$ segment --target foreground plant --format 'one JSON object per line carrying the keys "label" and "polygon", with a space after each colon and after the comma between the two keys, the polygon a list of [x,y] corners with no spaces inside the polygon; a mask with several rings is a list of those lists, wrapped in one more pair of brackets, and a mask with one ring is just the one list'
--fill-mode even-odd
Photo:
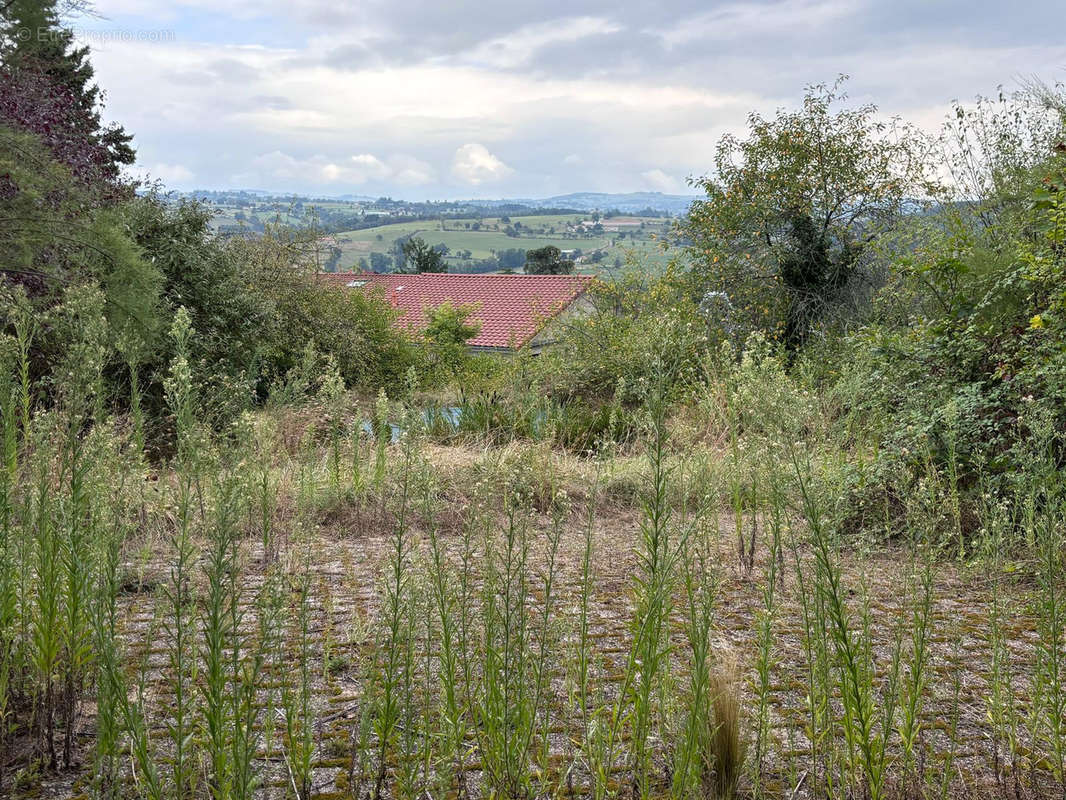
{"label": "foreground plant", "polygon": [[816,623],[823,630],[834,651],[843,716],[843,731],[848,750],[849,780],[860,785],[875,800],[883,796],[887,774],[887,741],[894,696],[890,691],[879,733],[877,714],[874,699],[867,625],[861,638],[856,633],[846,599],[847,595],[822,506],[812,489],[809,464],[794,447],[791,454],[805,518],[809,528],[815,563]]}

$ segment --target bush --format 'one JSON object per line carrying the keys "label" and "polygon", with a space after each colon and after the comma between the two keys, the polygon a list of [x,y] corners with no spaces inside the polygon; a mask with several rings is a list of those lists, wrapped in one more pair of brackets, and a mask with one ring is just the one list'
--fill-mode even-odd
{"label": "bush", "polygon": [[[190,343],[189,360],[203,406],[198,413],[219,425],[254,403],[257,393],[257,372],[265,328],[270,327],[272,310],[262,294],[251,287],[237,253],[210,232],[210,213],[200,204],[186,201],[171,203],[155,193],[131,202],[125,209],[125,221],[144,257],[161,271],[163,277],[162,304],[165,319],[170,320],[183,307],[188,311],[194,335]],[[173,355],[171,342],[163,336],[151,349],[134,356],[142,373],[149,379],[144,399],[149,417],[157,419],[166,413],[160,376],[165,372]]]}
{"label": "bush", "polygon": [[645,273],[631,272],[612,282],[596,281],[587,292],[588,312],[562,322],[558,343],[540,358],[537,371],[542,391],[564,403],[577,399],[604,402],[613,397],[621,379],[625,393],[618,399],[625,405],[642,404],[647,384],[665,371],[669,392],[676,397],[685,393],[700,380],[702,357],[708,346],[721,336],[687,297],[673,269],[661,277],[649,278]]}
{"label": "bush", "polygon": [[81,190],[30,136],[0,129],[0,171],[6,171],[10,189],[0,195],[8,216],[25,218],[25,225],[5,228],[0,237],[11,257],[8,269],[7,323],[18,313],[29,314],[36,329],[32,354],[32,376],[42,389],[40,400],[49,402],[48,377],[67,346],[59,333],[52,335],[47,310],[61,298],[60,286],[100,287],[108,329],[103,364],[106,396],[123,408],[131,401],[131,381],[136,373],[139,410],[151,425],[168,417],[162,382],[173,356],[173,343],[162,334],[182,307],[187,310],[193,332],[187,354],[199,404],[197,414],[218,429],[264,399],[301,361],[307,348],[332,359],[348,387],[365,391],[401,387],[408,368],[421,363],[423,358],[407,337],[393,328],[395,312],[378,298],[331,288],[315,279],[314,239],[272,229],[253,239],[221,239],[211,231],[209,211],[193,201],[171,202],[155,193],[106,209],[79,201]]}
{"label": "bush", "polygon": [[[1066,264],[1059,243],[1066,234],[1066,216],[1057,195],[1044,206],[1034,205],[1029,220],[1030,229],[1041,233],[1030,236],[1024,231],[999,231],[1011,235],[1010,246],[989,250],[979,238],[959,236],[946,243],[950,255],[935,252],[923,263],[910,267],[901,279],[927,281],[946,298],[949,292],[946,259],[957,262],[950,270],[951,300],[940,309],[914,318],[909,331],[887,326],[870,327],[854,335],[866,353],[866,371],[855,400],[867,412],[891,417],[880,438],[891,453],[916,465],[926,447],[931,448],[934,461],[943,465],[950,447],[964,476],[972,483],[979,473],[1009,484],[1027,457],[1031,416],[1049,418],[1060,431],[1066,424],[1066,352],[1063,347],[1062,288],[1066,275]],[[1060,449],[1055,456],[1060,465],[1064,454]],[[1061,176],[1062,164],[1052,168]]]}
{"label": "bush", "polygon": [[449,382],[465,371],[469,358],[467,350],[467,342],[477,334],[480,328],[480,322],[469,322],[469,316],[475,308],[465,305],[455,306],[448,301],[427,312],[427,324],[424,330],[424,335],[428,349],[429,365],[432,374],[427,376],[425,383]]}

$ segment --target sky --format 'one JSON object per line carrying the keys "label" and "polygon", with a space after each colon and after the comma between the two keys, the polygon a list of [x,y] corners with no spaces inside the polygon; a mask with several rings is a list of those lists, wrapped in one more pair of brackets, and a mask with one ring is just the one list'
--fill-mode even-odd
{"label": "sky", "polygon": [[748,114],[797,106],[805,86],[848,74],[848,103],[875,102],[884,116],[898,116],[933,132],[945,118],[952,102],[1012,89],[1034,74],[1047,82],[1066,80],[1065,0],[767,0],[754,3],[702,0],[494,0],[95,0],[95,16],[69,22],[90,47],[99,83],[106,93],[106,115],[135,135],[139,172],[178,190],[243,188],[324,196],[351,194],[414,199],[545,197],[576,191],[687,193],[689,178],[711,172],[716,142],[726,133],[743,134]]}

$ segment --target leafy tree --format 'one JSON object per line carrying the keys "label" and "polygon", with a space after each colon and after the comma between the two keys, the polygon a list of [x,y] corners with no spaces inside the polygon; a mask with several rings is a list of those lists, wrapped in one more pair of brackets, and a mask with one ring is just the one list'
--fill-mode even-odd
{"label": "leafy tree", "polygon": [[335,244],[330,243],[327,247],[328,256],[323,265],[323,270],[327,272],[336,272],[339,261],[342,255],[342,249]]}
{"label": "leafy tree", "polygon": [[956,102],[939,139],[939,157],[949,178],[943,189],[943,210],[984,238],[991,248],[1012,239],[1003,232],[1020,230],[1030,219],[1032,196],[1037,184],[1047,178],[1046,169],[1049,156],[1062,136],[1064,109],[1060,92],[1037,84],[1011,95],[1000,92],[996,98],[979,98],[970,107]]}
{"label": "leafy tree", "polygon": [[[159,268],[163,278],[161,300],[163,311],[168,321],[183,306],[189,314],[196,335],[190,342],[190,367],[205,389],[198,394],[208,406],[199,411],[221,422],[255,401],[257,390],[264,394],[266,386],[257,386],[262,349],[270,338],[268,332],[272,309],[260,289],[249,281],[236,239],[229,243],[212,235],[209,210],[194,202],[169,203],[154,193],[128,204],[124,213],[126,223],[146,259]],[[141,367],[144,375],[164,374],[172,354],[170,338],[164,336],[157,347],[145,355]],[[147,387],[145,401],[148,413],[157,417],[167,413],[161,385],[157,382]]]}
{"label": "leafy tree", "polygon": [[36,134],[62,163],[93,192],[91,199],[98,202],[111,202],[132,197],[132,185],[122,177],[121,167],[133,163],[135,156],[130,137],[120,126],[101,123],[101,91],[93,82],[93,69],[88,60],[89,48],[75,46],[72,32],[60,24],[60,15],[81,9],[82,3],[70,2],[61,5],[54,0],[11,0],[0,6],[0,120],[16,128]]}
{"label": "leafy tree", "polygon": [[370,269],[374,272],[381,273],[389,271],[393,264],[392,259],[386,254],[378,252],[370,252]]}
{"label": "leafy tree", "polygon": [[689,239],[695,263],[691,277],[696,301],[709,292],[725,292],[749,328],[761,329],[780,338],[791,353],[801,348],[816,327],[830,319],[833,313],[856,308],[877,286],[871,248],[881,235],[899,220],[910,200],[927,195],[932,188],[924,173],[925,142],[908,128],[879,121],[873,105],[833,110],[844,98],[841,78],[832,86],[810,86],[798,111],[779,111],[772,120],[753,113],[749,118],[749,137],[742,141],[729,134],[718,143],[714,173],[695,182],[707,195],[694,203],[680,230]]}
{"label": "leafy tree", "polygon": [[576,266],[572,260],[564,259],[559,248],[551,245],[527,251],[525,268],[526,274],[549,275],[558,275],[571,274]]}
{"label": "leafy tree", "polygon": [[508,248],[497,253],[497,261],[500,268],[512,269],[512,270],[520,268],[524,266],[526,261],[526,251],[519,248]]}
{"label": "leafy tree", "polygon": [[[161,308],[168,320],[182,306],[188,311],[196,335],[190,342],[190,366],[202,389],[202,414],[218,425],[263,399],[302,361],[308,349],[333,360],[348,386],[369,391],[399,386],[406,370],[415,360],[415,351],[407,338],[391,326],[396,313],[381,299],[361,292],[335,289],[317,279],[315,268],[319,238],[314,231],[301,232],[279,225],[267,225],[262,236],[221,239],[210,231],[210,210],[195,202],[170,203],[153,194],[128,204],[123,218],[145,258],[163,273]],[[165,336],[142,360],[143,375],[163,375],[172,354]],[[145,401],[149,413],[160,417],[165,410],[161,386],[156,381],[147,387]]]}
{"label": "leafy tree", "polygon": [[448,301],[426,313],[428,321],[424,333],[426,339],[430,346],[431,363],[444,379],[450,379],[462,373],[467,360],[467,342],[477,334],[480,328],[480,322],[470,322],[469,317],[475,307],[468,305],[454,305]]}
{"label": "leafy tree", "polygon": [[265,324],[257,336],[259,342],[257,384],[260,395],[300,364],[308,347],[331,359],[349,387],[373,391],[383,386],[391,392],[402,383],[406,369],[414,362],[414,352],[408,337],[391,326],[397,312],[378,295],[334,287],[319,280],[316,267],[318,238],[313,231],[296,230],[282,224],[272,224],[258,237],[234,239],[226,243],[226,255],[238,265],[241,278],[267,310]]}
{"label": "leafy tree", "polygon": [[[953,176],[949,200],[930,213],[911,217],[889,282],[876,299],[877,323],[846,339],[849,356],[841,371],[858,378],[857,405],[869,419],[890,419],[882,436],[882,453],[900,458],[918,471],[917,454],[926,451],[941,464],[952,458],[952,468],[968,483],[980,474],[988,484],[1003,487],[1026,473],[1039,421],[1061,431],[1066,425],[1066,329],[1066,265],[1061,244],[1066,240],[1066,114],[1024,95],[959,108],[944,132],[945,171]],[[1060,438],[1049,449],[1059,467],[1066,463],[1066,450]]]}
{"label": "leafy tree", "polygon": [[442,253],[437,249],[429,245],[421,237],[413,237],[403,242],[401,247],[403,258],[403,270],[414,273],[441,272],[446,271]]}
{"label": "leafy tree", "polygon": [[559,341],[537,358],[543,391],[562,402],[576,400],[601,405],[614,398],[628,405],[641,405],[649,382],[665,377],[672,393],[700,379],[699,374],[708,345],[708,333],[671,264],[662,275],[652,276],[643,270],[634,270],[610,279],[594,281],[584,296],[587,312],[560,320],[553,329]]}
{"label": "leafy tree", "polygon": [[39,312],[57,303],[65,286],[87,284],[99,286],[103,292],[104,310],[114,335],[121,331],[148,344],[160,328],[158,301],[161,278],[158,266],[145,259],[130,236],[120,208],[102,208],[91,201],[89,190],[80,182],[73,181],[68,167],[57,162],[37,137],[0,126],[0,219],[0,248],[5,253],[1,272],[9,285],[21,286]]}

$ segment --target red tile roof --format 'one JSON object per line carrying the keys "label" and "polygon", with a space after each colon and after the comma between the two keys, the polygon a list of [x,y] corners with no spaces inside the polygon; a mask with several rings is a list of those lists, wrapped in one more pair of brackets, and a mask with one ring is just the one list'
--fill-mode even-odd
{"label": "red tile roof", "polygon": [[592,276],[548,275],[465,274],[424,273],[420,274],[383,274],[349,272],[345,273],[321,273],[321,278],[336,286],[382,291],[387,301],[402,312],[396,322],[414,331],[422,330],[427,320],[426,312],[445,303],[475,306],[469,318],[480,323],[479,332],[467,344],[482,347],[519,347],[530,341],[548,320],[562,311],[587,289]]}

